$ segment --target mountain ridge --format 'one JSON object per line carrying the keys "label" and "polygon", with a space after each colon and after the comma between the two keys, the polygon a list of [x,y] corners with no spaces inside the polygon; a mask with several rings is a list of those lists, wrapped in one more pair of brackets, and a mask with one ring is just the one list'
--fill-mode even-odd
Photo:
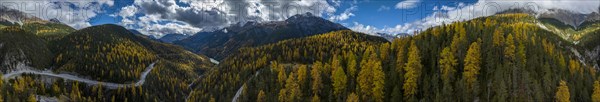
{"label": "mountain ridge", "polygon": [[190,37],[190,35],[182,34],[167,34],[162,37],[157,40],[159,40],[163,42],[170,43],[174,43],[172,42],[180,40]]}
{"label": "mountain ridge", "polygon": [[174,42],[174,44],[180,45],[194,52],[204,54],[216,59],[221,60],[233,52],[242,47],[249,46],[257,46],[275,42],[287,39],[304,37],[317,34],[320,34],[332,31],[343,30],[348,30],[348,28],[336,23],[324,19],[320,17],[315,16],[310,13],[305,13],[292,16],[284,21],[275,21],[259,23],[255,22],[250,22],[234,24],[231,26],[223,28],[223,29],[211,32],[200,32],[188,38]]}
{"label": "mountain ridge", "polygon": [[74,31],[75,31],[75,29],[67,25],[62,23],[58,20],[56,19],[44,20],[40,18],[27,14],[18,10],[12,9],[5,6],[0,5],[0,29],[4,26],[17,26],[21,27],[25,30],[30,32],[48,41],[55,40],[60,38]]}

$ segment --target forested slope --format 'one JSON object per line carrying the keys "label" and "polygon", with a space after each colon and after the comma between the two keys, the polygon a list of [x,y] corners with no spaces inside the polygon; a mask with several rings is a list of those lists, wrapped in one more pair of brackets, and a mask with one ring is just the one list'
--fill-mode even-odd
{"label": "forested slope", "polygon": [[5,27],[0,29],[0,58],[3,62],[0,62],[1,70],[3,72],[10,70],[14,70],[19,63],[31,66],[42,68],[46,67],[52,63],[53,54],[48,47],[47,43],[42,39],[31,33],[18,27],[11,26]]}
{"label": "forested slope", "polygon": [[234,55],[225,59],[216,70],[208,72],[194,92],[193,100],[200,101],[230,101],[239,89],[244,89],[236,100],[247,101],[348,101],[354,100],[369,101],[526,101],[551,101],[560,100],[583,101],[591,101],[593,92],[600,92],[600,88],[595,89],[596,72],[589,64],[582,63],[566,48],[576,46],[551,32],[539,28],[536,24],[537,20],[533,17],[526,14],[501,14],[493,16],[480,18],[462,22],[457,22],[428,29],[414,36],[395,39],[391,42],[386,42],[380,38],[367,36],[363,34],[346,31],[341,31],[297,39],[288,40],[273,44],[252,48],[244,48]]}
{"label": "forested slope", "polygon": [[[273,64],[280,63],[281,67],[287,66],[291,70],[291,66],[300,65],[305,66],[316,61],[326,61],[337,55],[336,54],[360,52],[364,51],[366,47],[387,42],[385,39],[378,37],[368,35],[347,30],[343,30],[304,38],[286,40],[276,43],[254,48],[245,48],[241,49],[235,54],[227,58],[214,70],[208,71],[195,91],[193,99],[197,101],[206,101],[212,97],[218,99],[218,101],[230,101],[240,86],[255,74],[255,72],[260,72],[259,76],[253,79],[265,79],[260,81],[269,82],[259,87],[270,87],[274,94],[281,86],[274,86],[274,77],[271,75],[277,75],[275,71],[280,70],[288,70],[286,69],[267,68]],[[257,88],[250,88],[251,90],[255,90]]]}
{"label": "forested slope", "polygon": [[41,38],[42,38],[48,41],[56,40],[61,38],[77,30],[67,25],[61,23],[53,22],[41,22],[43,23],[37,22],[30,22],[32,23],[27,23],[22,26],[22,28],[28,30]]}
{"label": "forested slope", "polygon": [[53,43],[54,52],[58,54],[55,59],[57,70],[63,72],[74,72],[80,75],[89,76],[98,80],[117,82],[139,79],[135,77],[137,76],[152,62],[157,60],[155,53],[141,45],[135,35],[131,34],[127,30],[117,28],[120,26],[112,25],[101,25],[80,30],[68,35],[65,37]]}
{"label": "forested slope", "polygon": [[100,25],[79,30],[67,35],[63,38],[54,40],[46,41],[35,35],[16,26],[4,27],[0,34],[2,41],[9,41],[0,43],[2,51],[22,51],[28,58],[32,57],[33,61],[27,61],[15,60],[13,61],[24,63],[39,70],[49,68],[56,73],[72,75],[96,81],[127,84],[141,80],[140,75],[151,63],[156,62],[155,67],[149,74],[142,85],[115,89],[104,88],[102,84],[98,85],[88,85],[77,81],[69,80],[53,77],[30,74],[26,74],[13,78],[5,78],[5,81],[0,82],[1,100],[10,101],[22,101],[35,100],[37,96],[52,98],[63,101],[151,101],[184,101],[191,90],[187,87],[192,84],[205,70],[209,70],[213,65],[206,56],[195,54],[177,46],[157,42],[133,34],[121,26],[113,25]]}

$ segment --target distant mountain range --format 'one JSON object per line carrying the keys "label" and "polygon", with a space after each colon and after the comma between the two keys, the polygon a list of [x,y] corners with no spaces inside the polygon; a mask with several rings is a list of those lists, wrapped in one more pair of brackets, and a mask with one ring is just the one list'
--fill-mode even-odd
{"label": "distant mountain range", "polygon": [[127,29],[131,32],[136,35],[147,38],[153,40],[161,42],[169,43],[173,43],[175,41],[181,40],[191,36],[192,35],[182,34],[167,34],[159,38],[156,37],[152,35],[145,35],[138,31],[139,30],[131,29]]}
{"label": "distant mountain range", "polygon": [[167,43],[174,43],[172,42],[180,40],[190,37],[190,35],[182,34],[167,34],[162,37],[158,39],[161,41]]}
{"label": "distant mountain range", "polygon": [[128,29],[128,31],[138,36],[146,38],[152,40],[161,42],[160,41],[160,40],[154,36],[152,35],[146,35],[142,33],[137,30],[133,29]]}
{"label": "distant mountain range", "polygon": [[389,41],[393,41],[392,40],[397,38],[402,37],[410,36],[410,34],[406,33],[390,34],[386,33],[376,33],[375,36],[379,36],[384,38]]}
{"label": "distant mountain range", "polygon": [[0,6],[0,24],[7,25],[22,25],[27,22],[41,22],[45,23],[50,21],[46,21],[34,16],[28,15],[18,10],[12,9],[9,8],[4,6]]}
{"label": "distant mountain range", "polygon": [[575,28],[578,28],[582,23],[587,22],[592,22],[598,20],[600,20],[600,15],[596,12],[595,12],[588,14],[583,14],[570,11],[566,10],[558,9],[551,9],[547,12],[545,12],[538,15],[537,18],[550,18],[555,19],[562,22],[563,23],[571,26]]}
{"label": "distant mountain range", "polygon": [[319,34],[340,30],[349,30],[346,27],[314,15],[309,13],[295,15],[284,21],[275,21],[259,23],[255,22],[240,23],[232,25],[216,31],[208,32],[200,32],[192,36],[182,40],[173,42],[175,43],[195,52],[207,55],[217,60],[221,60],[243,47],[249,47],[262,45],[276,42],[288,39],[299,38]]}
{"label": "distant mountain range", "polygon": [[44,20],[34,16],[29,15],[20,11],[8,8],[4,6],[0,6],[0,28],[6,27],[9,26],[18,26],[22,28],[22,29],[32,33],[40,37],[45,40],[55,40],[60,38],[74,31],[75,31],[75,29],[67,25],[62,23],[58,20],[56,19]]}
{"label": "distant mountain range", "polygon": [[[590,14],[585,14],[567,10],[561,9],[548,9],[547,11],[539,12],[527,9],[518,8],[516,9],[511,9],[500,12],[497,14],[516,13],[525,13],[533,15],[538,19],[539,19],[556,23],[563,23],[559,25],[566,26],[568,26],[574,28],[574,29],[578,29],[588,24],[596,22],[600,20],[600,13],[596,12],[588,13]],[[598,8],[598,11],[600,11],[600,8]]]}

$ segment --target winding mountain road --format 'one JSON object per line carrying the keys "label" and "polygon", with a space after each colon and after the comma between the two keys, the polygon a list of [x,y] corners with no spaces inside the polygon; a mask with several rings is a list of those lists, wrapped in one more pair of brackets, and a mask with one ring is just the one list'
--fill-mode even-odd
{"label": "winding mountain road", "polygon": [[[235,95],[232,99],[232,102],[238,102],[238,99],[241,94],[242,93],[244,89],[243,84],[237,91]],[[258,71],[256,71],[253,77],[251,77],[248,81],[247,79],[246,83],[255,77],[259,74],[261,73]]]}
{"label": "winding mountain road", "polygon": [[204,74],[200,76],[194,81],[189,85],[188,86],[188,87],[191,91],[190,92],[186,97],[185,102],[189,102],[188,101],[190,97],[190,95],[192,95],[194,91],[194,88],[192,87],[195,87],[195,83],[199,80],[196,80],[201,78],[206,74]]}
{"label": "winding mountain road", "polygon": [[33,74],[37,75],[55,77],[70,80],[76,81],[88,84],[89,85],[98,85],[100,84],[105,87],[111,89],[123,88],[143,85],[147,76],[150,72],[152,70],[156,67],[153,66],[158,62],[156,61],[152,63],[141,73],[140,80],[134,83],[123,84],[119,83],[105,82],[88,79],[82,78],[81,77],[68,74],[58,74],[48,70],[45,71],[33,70],[34,68],[27,66],[23,64],[20,64],[16,67],[21,70],[19,70],[4,74],[2,77],[3,77],[5,81],[8,79],[14,78],[15,76],[19,76],[22,74]]}
{"label": "winding mountain road", "polygon": [[218,65],[220,62],[219,61],[212,58],[210,58],[210,62],[211,62]]}

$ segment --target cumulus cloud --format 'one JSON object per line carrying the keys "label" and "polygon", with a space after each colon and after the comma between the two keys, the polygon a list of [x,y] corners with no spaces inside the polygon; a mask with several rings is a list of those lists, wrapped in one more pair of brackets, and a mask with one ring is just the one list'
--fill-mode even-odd
{"label": "cumulus cloud", "polygon": [[134,16],[134,14],[138,11],[137,7],[133,6],[126,6],[125,8],[124,6],[118,14],[119,16],[126,17]]}
{"label": "cumulus cloud", "polygon": [[377,33],[395,34],[404,33],[406,32],[404,31],[408,31],[412,29],[411,26],[411,24],[407,23],[403,25],[397,25],[393,27],[390,27],[386,26],[382,28],[378,28],[373,26],[361,24],[357,22],[353,22],[353,26],[349,28],[352,29],[354,31],[360,32],[373,35],[377,35]]}
{"label": "cumulus cloud", "polygon": [[381,29],[376,29],[378,28],[368,25],[364,25],[357,22],[353,22],[353,26],[348,29],[350,29],[354,31],[360,32],[368,34],[373,34],[378,33],[382,31]]}
{"label": "cumulus cloud", "polygon": [[343,21],[348,19],[353,16],[354,16],[356,15],[351,12],[356,11],[357,7],[358,6],[354,5],[348,8],[342,13],[338,15],[331,15],[329,19],[329,20],[334,21]]}
{"label": "cumulus cloud", "polygon": [[[324,14],[333,16],[336,10],[334,6],[341,2],[340,0],[334,0],[330,1],[335,5],[331,5],[325,0],[240,0],[242,1],[234,0],[164,0],[135,0],[133,5],[122,8],[121,12],[126,14],[119,14],[123,19],[120,23],[130,28],[137,29],[141,32],[150,34],[173,33],[179,32],[177,33],[193,34],[199,31],[209,31],[214,30],[233,24],[240,22],[255,21],[259,22],[284,20],[294,15],[309,12],[319,16]],[[187,29],[168,30],[162,30],[164,31],[140,29],[141,28],[149,28],[146,26],[157,27],[167,27],[165,23],[182,27]],[[344,20],[355,15],[349,10],[335,17],[336,20]],[[132,13],[142,14],[137,16],[136,16],[127,10],[134,11],[133,6],[137,11]],[[138,22],[133,24],[130,22]],[[187,32],[195,32],[193,33],[185,33]],[[171,29],[177,29],[175,28],[168,28]]]}
{"label": "cumulus cloud", "polygon": [[390,7],[383,5],[381,5],[378,9],[377,11],[386,11],[392,9]]}
{"label": "cumulus cloud", "polygon": [[78,29],[90,26],[92,25],[88,22],[92,18],[103,12],[102,6],[109,6],[109,7],[114,5],[114,1],[110,0],[92,0],[80,1],[76,2],[63,0],[45,0],[29,1],[31,0],[19,1],[10,0],[8,1],[0,1],[0,3],[4,6],[21,11],[28,14],[47,20],[52,19],[57,19],[63,23],[75,28]]}
{"label": "cumulus cloud", "polygon": [[451,11],[456,9],[456,7],[443,6],[442,5],[441,10],[447,11]]}
{"label": "cumulus cloud", "polygon": [[407,0],[400,2],[396,4],[395,8],[400,9],[409,9],[417,7],[418,5],[421,1],[419,0]]}
{"label": "cumulus cloud", "polygon": [[136,0],[133,5],[140,7],[140,11],[147,16],[151,16],[156,18],[148,21],[153,22],[158,22],[168,20],[172,20],[181,21],[194,26],[201,28],[211,27],[217,25],[226,24],[227,22],[225,15],[221,10],[215,9],[196,9],[189,7],[182,7],[176,4],[174,0],[151,1],[145,0]]}
{"label": "cumulus cloud", "polygon": [[203,30],[190,25],[184,24],[172,23],[168,23],[166,24],[146,24],[144,28],[138,29],[141,33],[150,35],[159,36],[163,36],[166,34],[193,34],[197,32]]}
{"label": "cumulus cloud", "polygon": [[[531,1],[513,1],[491,0],[481,0],[469,5],[462,3],[455,7],[443,6],[440,8],[435,7],[434,10],[441,9],[420,20],[408,23],[398,25],[395,27],[387,30],[394,31],[398,31],[395,33],[407,33],[412,32],[418,30],[423,30],[434,26],[438,26],[444,23],[449,23],[457,21],[461,21],[473,19],[479,17],[489,16],[505,10],[517,8],[523,8],[531,10],[538,13],[546,12],[550,9],[562,9],[580,13],[586,14],[594,12],[599,12],[598,9],[600,6],[600,1],[590,0],[577,1],[569,0],[553,0]],[[409,14],[404,16],[410,16]]]}
{"label": "cumulus cloud", "polygon": [[331,2],[332,2],[334,6],[340,6],[342,1],[343,0],[331,0]]}

